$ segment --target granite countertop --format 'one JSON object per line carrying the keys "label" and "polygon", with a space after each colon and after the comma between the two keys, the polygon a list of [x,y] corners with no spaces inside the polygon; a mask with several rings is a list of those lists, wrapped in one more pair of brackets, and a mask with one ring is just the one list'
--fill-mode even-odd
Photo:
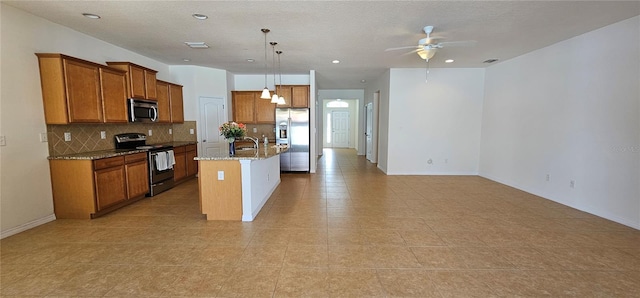
{"label": "granite countertop", "polygon": [[[110,150],[105,150],[85,152],[55,156],[49,156],[48,159],[51,160],[92,160],[112,157],[132,154],[144,152],[148,152],[148,149],[108,149]],[[198,143],[194,141],[192,142],[186,141],[181,141],[177,142],[160,143],[163,145],[170,145],[174,147],[196,144]],[[161,144],[149,144],[149,146],[159,145]]]}
{"label": "granite countertop", "polygon": [[279,154],[288,151],[287,147],[283,147],[277,148],[275,144],[271,143],[266,147],[261,143],[257,151],[252,148],[248,150],[236,150],[235,156],[229,156],[228,151],[223,154],[201,155],[194,158],[194,160],[203,161],[209,161],[232,160],[261,160],[270,158],[279,155]]}

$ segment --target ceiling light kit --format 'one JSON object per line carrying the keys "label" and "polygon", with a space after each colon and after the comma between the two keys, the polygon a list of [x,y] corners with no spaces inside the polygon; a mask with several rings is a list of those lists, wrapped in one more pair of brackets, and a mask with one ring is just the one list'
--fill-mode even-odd
{"label": "ceiling light kit", "polygon": [[264,36],[264,58],[265,78],[265,86],[263,90],[260,98],[263,99],[271,99],[270,91],[269,90],[267,86],[267,35],[270,31],[270,29],[269,29],[264,28],[260,30],[263,32]]}
{"label": "ceiling light kit", "polygon": [[332,63],[334,64],[338,64],[341,62],[338,60],[333,60]]}
{"label": "ceiling light kit", "polygon": [[454,59],[449,59],[445,60],[445,63],[453,63],[454,61]]}
{"label": "ceiling light kit", "polygon": [[488,59],[482,62],[485,63],[489,63],[487,64],[493,63],[498,61],[500,59],[494,58],[490,59]]}
{"label": "ceiling light kit", "polygon": [[425,26],[422,30],[426,33],[427,37],[419,40],[417,46],[409,46],[393,48],[389,48],[384,51],[390,51],[404,49],[409,49],[414,48],[416,49],[408,53],[416,52],[419,55],[421,59],[428,60],[432,58],[435,54],[437,50],[447,47],[454,46],[473,46],[477,42],[472,40],[464,41],[442,42],[438,42],[434,39],[431,38],[431,33],[433,32],[434,26]]}

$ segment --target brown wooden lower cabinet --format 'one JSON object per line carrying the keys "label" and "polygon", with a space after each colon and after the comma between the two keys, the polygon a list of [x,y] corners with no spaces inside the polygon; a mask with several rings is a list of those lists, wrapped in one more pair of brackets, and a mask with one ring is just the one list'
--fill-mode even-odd
{"label": "brown wooden lower cabinet", "polygon": [[177,146],[179,147],[174,147],[174,154],[175,162],[176,162],[174,166],[174,181],[178,181],[183,179],[186,178],[186,146]]}
{"label": "brown wooden lower cabinet", "polygon": [[138,153],[133,155],[119,156],[94,160],[50,160],[50,166],[55,216],[60,219],[85,219],[94,218],[141,199],[148,193],[148,181],[146,153]]}
{"label": "brown wooden lower cabinet", "polygon": [[198,163],[194,159],[197,155],[197,146],[194,144],[189,145],[174,147],[174,154],[176,162],[174,166],[174,181],[179,181],[195,176],[198,172]]}
{"label": "brown wooden lower cabinet", "polygon": [[187,176],[191,177],[196,175],[198,172],[198,162],[193,158],[197,157],[197,149],[196,145],[187,145],[186,148],[186,158],[187,172]]}
{"label": "brown wooden lower cabinet", "polygon": [[115,204],[123,202],[127,199],[127,195],[126,176],[124,168],[122,164],[120,165],[94,171],[96,190],[97,211],[100,211]]}
{"label": "brown wooden lower cabinet", "polygon": [[147,153],[138,153],[125,156],[125,169],[127,180],[127,187],[128,199],[134,199],[138,197],[146,195],[149,191],[149,181],[147,157]]}

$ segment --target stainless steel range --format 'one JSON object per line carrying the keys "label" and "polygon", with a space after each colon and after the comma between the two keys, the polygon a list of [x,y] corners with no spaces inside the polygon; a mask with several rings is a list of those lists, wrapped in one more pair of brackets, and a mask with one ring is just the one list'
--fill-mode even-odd
{"label": "stainless steel range", "polygon": [[138,149],[147,150],[148,164],[148,172],[150,184],[150,191],[146,196],[153,196],[167,190],[172,188],[174,184],[174,173],[173,166],[175,162],[173,150],[173,146],[169,145],[146,145],[146,135],[142,133],[127,133],[125,134],[119,134],[115,136],[115,148],[118,150],[127,150]]}

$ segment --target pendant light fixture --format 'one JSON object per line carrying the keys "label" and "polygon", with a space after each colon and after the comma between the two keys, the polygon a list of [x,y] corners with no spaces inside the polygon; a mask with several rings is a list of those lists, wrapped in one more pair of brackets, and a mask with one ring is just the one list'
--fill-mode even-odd
{"label": "pendant light fixture", "polygon": [[[270,43],[272,47],[272,54],[274,81],[274,89],[277,87],[276,82],[276,72],[275,53],[275,47],[277,44],[277,42],[270,42]],[[274,93],[271,99],[271,103],[273,104],[277,104],[279,98],[275,90]]]}
{"label": "pendant light fixture", "polygon": [[263,90],[260,98],[263,99],[270,99],[271,97],[269,89],[267,87],[267,35],[270,31],[270,29],[261,29],[261,30],[264,34],[264,41],[265,39],[264,46],[264,57],[265,77],[265,86]]}
{"label": "pendant light fixture", "polygon": [[[276,51],[276,53],[278,56],[278,68],[279,76],[280,90],[282,90],[282,79],[281,62],[280,55],[284,52],[280,51]],[[277,101],[277,104],[282,105],[286,104],[286,102],[281,93]]]}

